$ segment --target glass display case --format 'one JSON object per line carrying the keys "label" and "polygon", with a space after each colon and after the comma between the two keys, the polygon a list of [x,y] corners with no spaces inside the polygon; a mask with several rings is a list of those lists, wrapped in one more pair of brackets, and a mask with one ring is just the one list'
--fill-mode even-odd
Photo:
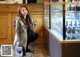
{"label": "glass display case", "polygon": [[[46,15],[44,15],[48,17],[45,17],[44,23],[45,22],[47,21],[45,21],[47,18],[50,23],[51,28],[50,29],[52,33],[60,39],[63,40],[80,40],[80,3],[75,3],[80,1],[78,0],[74,0],[76,1],[70,0],[65,0],[65,4],[60,4],[62,3],[54,5],[55,2],[54,2],[51,0],[49,1],[54,3],[53,4],[50,4],[50,8],[47,12],[49,11],[49,14],[45,12]],[[73,3],[74,1],[74,5]]]}

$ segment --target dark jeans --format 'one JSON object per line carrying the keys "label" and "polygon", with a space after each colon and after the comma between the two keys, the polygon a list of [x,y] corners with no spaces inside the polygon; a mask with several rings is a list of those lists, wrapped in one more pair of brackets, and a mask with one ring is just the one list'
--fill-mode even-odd
{"label": "dark jeans", "polygon": [[25,49],[22,45],[23,49],[23,56],[25,56]]}
{"label": "dark jeans", "polygon": [[29,44],[33,42],[38,38],[38,34],[36,33],[28,33],[27,45],[26,49],[27,49]]}
{"label": "dark jeans", "polygon": [[[28,46],[29,44],[33,42],[38,38],[38,34],[36,33],[28,33],[28,37],[27,41],[26,50],[27,52]],[[23,56],[25,56],[25,48],[23,46]]]}
{"label": "dark jeans", "polygon": [[[31,33],[29,34],[28,35],[27,44],[26,47],[27,45],[26,50],[27,52],[28,46],[29,44],[33,42],[38,38],[38,34],[36,33]],[[23,56],[25,56],[25,48],[23,46]]]}

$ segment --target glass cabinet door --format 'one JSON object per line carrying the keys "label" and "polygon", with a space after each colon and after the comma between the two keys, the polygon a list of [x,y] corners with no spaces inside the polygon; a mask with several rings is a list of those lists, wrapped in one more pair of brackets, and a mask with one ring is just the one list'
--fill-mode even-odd
{"label": "glass cabinet door", "polygon": [[[49,12],[50,14],[50,8],[49,4],[48,5],[49,2],[49,0],[47,1],[48,3],[46,5],[44,2],[44,25],[48,27],[49,29],[50,27],[50,17]],[[45,1],[45,2],[46,2],[46,1]]]}
{"label": "glass cabinet door", "polygon": [[63,36],[63,5],[62,4],[58,4],[54,5],[55,2],[52,3],[54,4],[50,5],[50,12],[51,24],[51,30],[52,30],[56,31],[53,33],[57,32],[58,33],[62,36]]}
{"label": "glass cabinet door", "polygon": [[72,1],[74,0],[70,1],[70,4],[69,2],[66,6],[65,4],[66,8],[65,6],[66,10],[65,8],[65,21],[66,33],[65,31],[66,35],[66,38],[64,39],[69,40],[75,40],[79,39],[80,41],[80,3],[72,4],[72,2],[80,2],[78,0]]}

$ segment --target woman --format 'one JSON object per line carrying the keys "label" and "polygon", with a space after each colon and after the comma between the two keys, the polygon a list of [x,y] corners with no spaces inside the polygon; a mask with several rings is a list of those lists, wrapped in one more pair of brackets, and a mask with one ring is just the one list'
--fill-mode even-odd
{"label": "woman", "polygon": [[35,25],[31,18],[30,13],[29,15],[29,10],[25,7],[27,6],[20,6],[18,10],[18,16],[16,17],[15,26],[16,31],[15,35],[14,44],[14,46],[17,41],[21,41],[26,50],[26,52],[30,52],[29,47],[28,49],[28,45],[32,42],[33,42],[38,38],[38,34],[34,32],[33,31]]}

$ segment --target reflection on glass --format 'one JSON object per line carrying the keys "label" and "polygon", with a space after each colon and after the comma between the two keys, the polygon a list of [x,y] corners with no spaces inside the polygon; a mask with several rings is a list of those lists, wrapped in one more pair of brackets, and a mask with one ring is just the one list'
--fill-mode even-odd
{"label": "reflection on glass", "polygon": [[[51,29],[55,31],[61,35],[62,37],[63,35],[63,6],[61,5],[51,5],[51,13],[50,11],[51,15]],[[55,33],[55,32],[54,31],[54,33]]]}

